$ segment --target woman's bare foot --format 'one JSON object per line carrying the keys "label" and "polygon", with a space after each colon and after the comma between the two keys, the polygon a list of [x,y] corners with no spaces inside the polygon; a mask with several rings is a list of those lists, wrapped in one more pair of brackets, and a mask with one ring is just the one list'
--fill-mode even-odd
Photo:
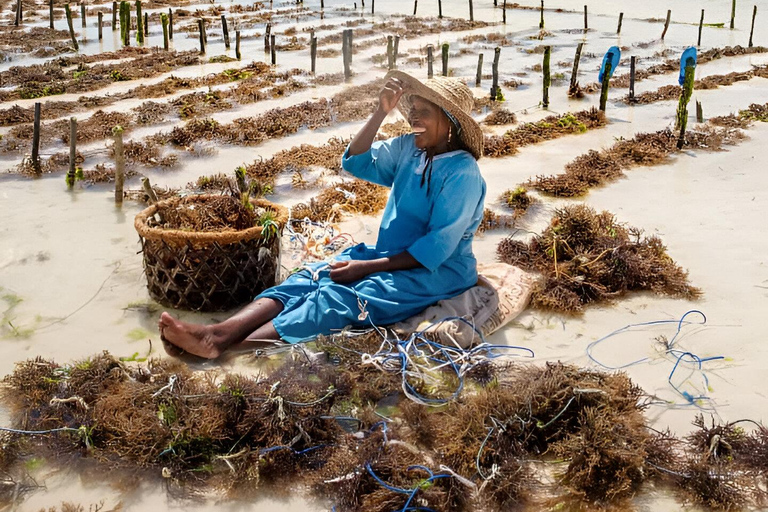
{"label": "woman's bare foot", "polygon": [[[170,344],[186,352],[208,359],[214,359],[220,356],[224,349],[223,342],[214,332],[211,326],[183,322],[175,319],[166,312],[162,312],[158,325],[162,338]],[[169,354],[173,355],[169,350]]]}

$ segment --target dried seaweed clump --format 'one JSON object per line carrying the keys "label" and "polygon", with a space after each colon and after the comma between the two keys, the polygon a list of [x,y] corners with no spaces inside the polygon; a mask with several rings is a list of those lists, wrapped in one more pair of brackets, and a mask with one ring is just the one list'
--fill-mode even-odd
{"label": "dried seaweed clump", "polygon": [[515,114],[504,108],[500,108],[491,112],[483,121],[485,124],[492,125],[503,125],[512,124],[516,123],[517,119]]}
{"label": "dried seaweed clump", "polygon": [[174,229],[198,231],[211,231],[242,230],[252,227],[256,224],[258,217],[254,210],[246,206],[240,201],[229,195],[219,196],[190,196],[176,199],[162,209],[162,213],[164,221],[163,227],[167,229]]}
{"label": "dried seaweed clump", "polygon": [[291,217],[298,219],[308,218],[318,222],[336,222],[342,218],[343,213],[351,214],[374,215],[383,209],[386,204],[388,196],[388,189],[359,179],[356,179],[339,184],[331,185],[323,189],[316,198],[312,198],[309,203],[300,203],[291,208]]}
{"label": "dried seaweed clump", "polygon": [[687,272],[680,267],[667,255],[665,246],[657,236],[643,237],[641,230],[620,224],[609,212],[598,213],[585,205],[574,205],[557,210],[549,225],[541,235],[536,236],[527,244],[510,237],[500,242],[496,250],[502,261],[542,274],[545,278],[533,293],[532,303],[535,307],[569,313],[580,313],[585,305],[611,300],[631,291],[646,290],[674,297],[693,299],[700,295],[700,291],[689,284]]}
{"label": "dried seaweed clump", "polygon": [[341,157],[349,142],[345,139],[334,137],[324,144],[319,146],[303,144],[279,152],[269,159],[256,161],[246,167],[247,175],[266,183],[273,183],[278,174],[285,172],[301,172],[314,167],[321,167],[337,173],[341,170]]}
{"label": "dried seaweed clump", "polygon": [[749,108],[739,112],[739,116],[743,119],[754,121],[768,122],[768,103],[762,105],[758,104],[751,104]]}
{"label": "dried seaweed clump", "polygon": [[768,465],[765,461],[767,429],[759,424],[754,424],[757,428],[749,434],[740,424],[755,423],[748,420],[719,424],[712,419],[710,426],[700,413],[693,422],[696,429],[685,438],[684,448],[677,458],[668,462],[669,466],[663,476],[678,486],[688,500],[713,509],[724,510],[738,510],[762,501],[765,497],[760,485],[765,485],[766,471]]}
{"label": "dried seaweed clump", "polygon": [[535,202],[535,199],[529,195],[528,190],[524,187],[520,186],[512,190],[508,190],[502,193],[501,199],[508,207],[513,209],[513,216],[516,218],[520,218],[527,212],[529,207]]}
{"label": "dried seaweed clump", "polygon": [[430,437],[440,453],[440,461],[461,474],[477,473],[486,486],[481,498],[486,506],[481,509],[506,510],[530,498],[532,475],[524,459],[551,452],[567,462],[566,473],[562,480],[572,499],[599,502],[609,496],[613,502],[629,498],[643,480],[645,448],[649,438],[638,401],[643,393],[623,374],[605,374],[558,363],[547,363],[545,367],[521,366],[498,374],[497,385],[482,388],[449,405],[443,410],[431,414],[424,437]]}
{"label": "dried seaweed clump", "polygon": [[500,136],[486,136],[484,143],[484,155],[491,157],[501,157],[517,153],[517,148],[538,143],[571,134],[583,133],[590,129],[604,126],[606,122],[604,113],[594,108],[587,110],[555,116],[550,116],[540,121],[523,124],[513,130],[509,130]]}
{"label": "dried seaweed clump", "polygon": [[[538,176],[527,185],[544,193],[560,197],[573,197],[583,195],[591,188],[616,180],[623,175],[623,171],[636,166],[649,166],[661,164],[667,160],[670,155],[678,151],[676,146],[677,136],[672,130],[667,129],[656,132],[638,134],[631,139],[620,140],[611,147],[600,151],[591,150],[566,165],[564,173],[550,176]],[[722,146],[734,144],[744,138],[743,133],[736,129],[704,126],[696,130],[691,130],[686,133],[685,148],[715,151],[720,150]]]}
{"label": "dried seaweed clump", "polygon": [[[343,432],[336,421],[327,417],[337,395],[349,388],[331,366],[318,367],[309,362],[286,362],[267,380],[231,374],[193,373],[184,363],[167,360],[152,360],[145,366],[128,366],[105,353],[67,366],[38,360],[21,363],[5,381],[10,387],[5,397],[17,413],[20,428],[35,430],[66,427],[72,430],[48,437],[32,448],[55,454],[89,447],[81,453],[112,466],[152,467],[173,483],[197,484],[206,483],[228,491],[245,484],[264,484],[317,467],[317,457]],[[305,378],[310,372],[314,379]]]}

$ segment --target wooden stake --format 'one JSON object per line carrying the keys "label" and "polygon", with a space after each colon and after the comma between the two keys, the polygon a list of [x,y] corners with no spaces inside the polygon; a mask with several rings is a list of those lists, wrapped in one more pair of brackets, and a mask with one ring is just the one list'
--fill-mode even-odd
{"label": "wooden stake", "polygon": [[478,55],[478,61],[476,75],[476,87],[480,87],[481,86],[482,76],[482,68],[484,55],[482,53]]}
{"label": "wooden stake", "polygon": [[540,9],[540,21],[539,26],[540,30],[544,30],[544,0],[541,0]]}
{"label": "wooden stake", "polygon": [[124,1],[124,14],[125,20],[124,27],[125,25],[124,40],[124,46],[130,46],[130,37],[131,21],[131,17],[130,4],[126,1]]}
{"label": "wooden stake", "polygon": [[[72,188],[75,182],[76,176],[76,149],[77,127],[77,121],[75,117],[70,117],[70,137],[69,144],[70,148],[69,159],[69,170],[66,179],[68,188]],[[69,4],[65,4],[65,9],[69,9]]]}
{"label": "wooden stake", "polygon": [[[112,30],[115,31],[117,30],[117,19],[118,5],[116,1],[112,1]],[[51,6],[52,4],[52,0],[51,0]]]}
{"label": "wooden stake", "polygon": [[687,106],[691,98],[694,85],[695,66],[693,64],[693,59],[689,57],[685,70],[685,78],[677,111],[677,123],[680,129],[680,133],[677,144],[677,149],[682,149],[685,141],[684,137],[687,126],[688,114]]}
{"label": "wooden stake", "polygon": [[503,24],[506,24],[507,20],[507,0],[503,0],[503,4],[502,21]]}
{"label": "wooden stake", "polygon": [[[86,7],[84,3],[80,3],[81,17],[81,26],[82,28],[86,28]],[[20,0],[20,4],[21,2],[21,0]]]}
{"label": "wooden stake", "polygon": [[400,38],[399,34],[394,36],[393,58],[393,69],[397,69],[397,62],[399,54],[399,42]]}
{"label": "wooden stake", "polygon": [[138,44],[144,44],[144,17],[143,19],[141,0],[136,0],[135,4],[137,15],[137,25],[136,40]]}
{"label": "wooden stake", "polygon": [[588,9],[587,5],[584,5],[584,31],[588,31]]}
{"label": "wooden stake", "polygon": [[702,104],[698,99],[696,102],[696,110],[697,122],[699,123],[703,123],[704,121]]}
{"label": "wooden stake", "polygon": [[270,51],[270,44],[271,24],[267,22],[264,37],[265,53],[267,53]]}
{"label": "wooden stake", "polygon": [[168,19],[168,26],[169,40],[173,40],[173,12],[171,8],[169,8]]}
{"label": "wooden stake", "polygon": [[442,0],[438,0],[438,18],[441,19],[442,19],[443,15],[442,10]]}
{"label": "wooden stake", "polygon": [[617,35],[621,33],[621,31],[623,20],[624,13],[622,11],[619,15],[618,26],[617,31]]}
{"label": "wooden stake", "polygon": [[469,0],[469,21],[472,22],[474,21],[473,6],[473,0]]}
{"label": "wooden stake", "polygon": [[227,22],[226,17],[223,13],[221,16],[223,34],[225,46],[226,49],[230,49],[230,40]]}
{"label": "wooden stake", "polygon": [[22,0],[17,0],[16,5],[17,9],[16,10],[15,22],[15,26],[19,26],[22,22],[22,13],[23,7]]}
{"label": "wooden stake", "polygon": [[549,105],[549,88],[551,84],[550,62],[551,58],[551,46],[546,46],[545,48],[543,60],[543,95],[542,106],[547,109]]}
{"label": "wooden stake", "polygon": [[753,48],[753,36],[754,32],[755,20],[757,12],[757,5],[753,5],[753,14],[752,18],[750,35],[749,40],[748,46]]}
{"label": "wooden stake", "polygon": [[125,158],[123,144],[123,128],[120,126],[115,126],[112,131],[114,138],[115,170],[115,200],[116,204],[122,204],[124,193],[123,193],[125,177]]}
{"label": "wooden stake", "polygon": [[630,63],[630,74],[629,95],[630,101],[634,101],[635,96],[635,92],[634,88],[635,84],[636,62],[636,56],[632,56]]}
{"label": "wooden stake", "polygon": [[271,59],[271,63],[272,65],[276,65],[276,47],[275,40],[276,36],[272,33],[270,36],[270,45]]}
{"label": "wooden stake", "polygon": [[320,6],[321,10],[324,9],[324,0],[321,0],[320,2]]}
{"label": "wooden stake", "polygon": [[236,45],[235,50],[237,60],[241,60],[240,43],[240,30],[236,30],[235,37],[236,41]]}
{"label": "wooden stake", "polygon": [[578,43],[574,60],[571,78],[570,83],[570,90],[575,92],[578,82],[578,71],[582,49],[584,42]]}
{"label": "wooden stake", "polygon": [[494,50],[494,58],[492,66],[492,77],[491,100],[496,101],[500,95],[499,78],[499,64],[500,54],[501,48],[497,46]]}
{"label": "wooden stake", "polygon": [[316,67],[317,45],[317,37],[312,35],[311,40],[311,45],[310,49],[311,59],[311,73],[314,74],[316,73]]}
{"label": "wooden stake", "polygon": [[102,29],[103,21],[103,14],[100,10],[97,15],[98,31],[98,39],[101,41],[103,38],[103,33]]}
{"label": "wooden stake", "polygon": [[736,0],[732,0],[732,8],[730,22],[730,29],[734,29],[735,25],[736,2]]}
{"label": "wooden stake", "polygon": [[387,35],[387,54],[388,70],[394,69],[394,37],[391,35]]}
{"label": "wooden stake", "polygon": [[67,2],[65,5],[65,10],[68,27],[71,39],[74,47],[77,52],[79,47],[75,34],[73,27],[72,16],[70,6]]}
{"label": "wooden stake", "polygon": [[164,13],[161,13],[161,22],[163,33],[163,41],[164,51],[169,49],[168,15]]}
{"label": "wooden stake", "polygon": [[148,23],[149,17],[148,13],[145,12],[144,15],[144,33],[145,39],[148,35]]}
{"label": "wooden stake", "polygon": [[342,48],[343,64],[345,80],[350,80],[351,76],[351,29],[345,29],[343,32],[342,44]]}
{"label": "wooden stake", "polygon": [[203,19],[198,19],[199,38],[200,48],[200,54],[204,55],[206,52],[205,35],[205,29]]}
{"label": "wooden stake", "polygon": [[53,4],[53,0],[49,0],[49,28],[54,29],[54,17]]}
{"label": "wooden stake", "polygon": [[427,47],[427,72],[428,78],[433,78],[433,72],[434,50],[434,46],[430,44]]}
{"label": "wooden stake", "polygon": [[605,113],[607,102],[608,93],[609,87],[610,77],[612,70],[611,62],[607,62],[606,64],[601,88],[600,103],[599,109]]}
{"label": "wooden stake", "polygon": [[206,45],[207,47],[207,27],[206,23],[205,18],[201,18],[203,30],[202,32],[203,36]]}
{"label": "wooden stake", "polygon": [[449,44],[445,42],[442,46],[442,76],[448,76],[448,58]]}
{"label": "wooden stake", "polygon": [[32,162],[34,170],[37,174],[41,174],[41,164],[39,155],[40,141],[41,102],[36,102],[34,106],[33,136],[32,149]]}
{"label": "wooden stake", "polygon": [[371,14],[374,15],[375,13],[375,0],[371,0]]}
{"label": "wooden stake", "polygon": [[697,46],[701,46],[702,32],[703,27],[704,17],[705,10],[703,8],[701,11],[700,25],[699,23],[698,35]]}
{"label": "wooden stake", "polygon": [[667,13],[663,32],[662,33],[661,39],[664,40],[666,34],[671,20],[671,10],[668,10]]}
{"label": "wooden stake", "polygon": [[414,3],[413,16],[416,16],[417,12],[418,0],[414,0]]}
{"label": "wooden stake", "polygon": [[[142,183],[142,187],[147,195],[149,205],[154,204],[158,202],[158,197],[151,184],[149,178],[144,177],[141,179]],[[156,215],[160,223],[164,222],[161,214],[158,212]]]}

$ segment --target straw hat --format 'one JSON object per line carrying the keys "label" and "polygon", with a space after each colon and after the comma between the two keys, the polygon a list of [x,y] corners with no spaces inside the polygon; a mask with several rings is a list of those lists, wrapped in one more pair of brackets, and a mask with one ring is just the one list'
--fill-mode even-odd
{"label": "straw hat", "polygon": [[423,98],[435,104],[455,117],[461,128],[460,137],[468,149],[476,159],[481,158],[483,153],[484,136],[478,123],[472,118],[471,113],[474,106],[474,97],[470,89],[460,80],[453,78],[438,76],[422,82],[408,74],[401,71],[393,70],[386,75],[385,79],[395,78],[404,83],[406,91],[400,99],[401,110],[406,117],[411,105],[410,96],[415,95]]}

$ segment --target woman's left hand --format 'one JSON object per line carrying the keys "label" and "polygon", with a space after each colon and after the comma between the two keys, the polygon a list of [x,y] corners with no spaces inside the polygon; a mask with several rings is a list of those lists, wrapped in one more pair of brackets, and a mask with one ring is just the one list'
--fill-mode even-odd
{"label": "woman's left hand", "polygon": [[332,263],[331,266],[330,278],[336,283],[345,284],[357,281],[365,277],[371,273],[367,261],[353,260],[349,260],[345,261],[337,261]]}

